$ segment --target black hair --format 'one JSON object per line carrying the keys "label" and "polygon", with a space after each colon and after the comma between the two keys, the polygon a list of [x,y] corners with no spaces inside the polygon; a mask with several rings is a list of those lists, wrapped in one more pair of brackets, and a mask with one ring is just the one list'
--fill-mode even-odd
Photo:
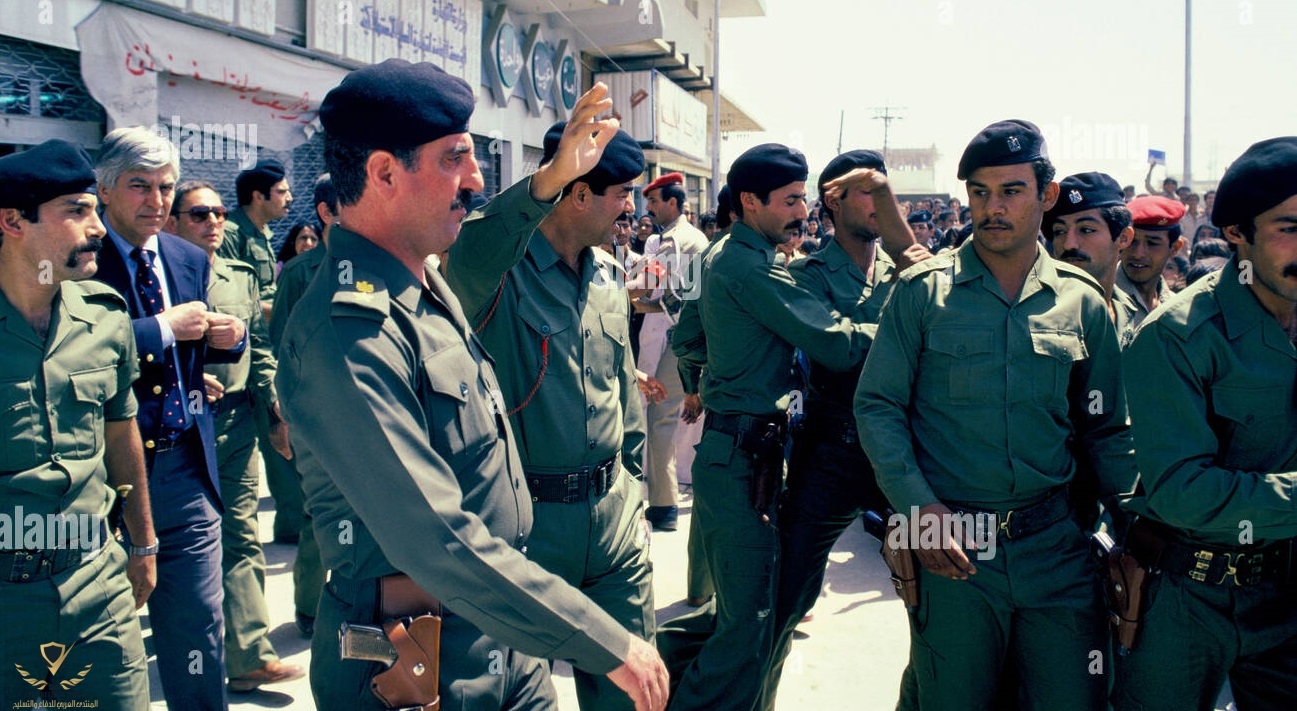
{"label": "black hair", "polygon": [[[276,257],[277,262],[286,263],[298,254],[295,244],[297,238],[304,229],[309,228],[316,231],[315,225],[307,222],[298,222],[292,227],[280,248]],[[320,237],[317,230],[317,238]]]}
{"label": "black hair", "polygon": [[1125,205],[1102,207],[1099,214],[1107,225],[1112,239],[1115,242],[1123,231],[1133,223],[1133,217],[1131,212]]}
{"label": "black hair", "polygon": [[698,226],[700,230],[704,230],[718,223],[718,218],[715,212],[708,212],[704,213],[698,217]]}
{"label": "black hair", "polygon": [[687,195],[681,185],[674,183],[661,186],[661,199],[665,202],[675,198],[676,202],[676,209],[683,214],[687,199]]}
{"label": "black hair", "polygon": [[1192,284],[1201,278],[1221,269],[1224,263],[1218,263],[1220,260],[1211,260],[1206,262],[1196,262],[1191,265],[1185,273],[1186,275],[1185,281],[1187,286]]}
{"label": "black hair", "polygon": [[1053,181],[1056,174],[1056,170],[1051,161],[1047,158],[1041,158],[1031,163],[1036,180],[1037,192],[1037,199],[1043,200],[1045,193],[1046,186]]}
{"label": "black hair", "polygon": [[749,192],[753,194],[760,200],[763,205],[769,205],[769,197],[773,189],[768,189],[762,192],[760,191],[742,191],[732,190],[731,208],[741,221],[743,217],[743,211],[741,199],[742,192]]}
{"label": "black hair", "polygon": [[181,205],[188,194],[196,190],[202,189],[206,189],[218,192],[210,182],[199,180],[189,180],[180,184],[175,187],[171,209],[171,216],[179,216],[181,211]]}
{"label": "black hair", "polygon": [[1200,240],[1193,248],[1191,255],[1191,261],[1195,263],[1204,258],[1209,257],[1221,257],[1228,258],[1230,255],[1230,249],[1229,245],[1225,240],[1214,238]]}
{"label": "black hair", "polygon": [[[365,165],[371,153],[379,149],[356,146],[326,135],[324,146],[324,156],[326,168],[331,177],[336,193],[338,206],[348,206],[356,204],[363,193],[367,178]],[[408,171],[417,171],[419,146],[396,149],[383,149],[393,154]]]}
{"label": "black hair", "polygon": [[276,179],[266,173],[250,171],[245,171],[236,177],[235,186],[238,205],[243,206],[251,204],[254,193],[262,193],[268,200],[272,187],[285,179],[283,178]]}

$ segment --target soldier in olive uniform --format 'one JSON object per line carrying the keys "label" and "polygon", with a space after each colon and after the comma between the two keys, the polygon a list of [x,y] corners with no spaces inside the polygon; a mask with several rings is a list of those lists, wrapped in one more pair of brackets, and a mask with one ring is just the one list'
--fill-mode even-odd
{"label": "soldier in olive uniform", "polygon": [[[135,342],[125,301],[109,287],[91,280],[106,231],[96,213],[95,176],[86,152],[68,142],[54,140],[0,159],[0,431],[0,498],[6,523],[0,541],[0,604],[7,618],[0,628],[0,699],[18,709],[23,702],[71,703],[131,711],[149,706],[147,661],[136,610],[143,605],[156,584],[156,541],[150,512],[143,451],[134,416],[138,408],[130,385],[138,376]],[[136,546],[128,552],[111,537],[109,515],[117,486],[134,486],[123,508],[125,524]]]}
{"label": "soldier in olive uniform", "polygon": [[[260,470],[255,457],[255,419],[251,410],[258,407],[279,410],[273,384],[275,364],[260,310],[255,270],[245,263],[214,256],[223,239],[225,209],[213,186],[201,181],[191,181],[177,186],[170,216],[164,228],[207,252],[212,267],[207,299],[213,311],[237,317],[248,325],[249,345],[237,362],[230,364],[209,364],[203,369],[215,420],[217,464],[225,510],[222,516],[222,562],[224,595],[226,668],[231,692],[251,691],[262,684],[284,682],[304,675],[300,667],[281,663],[269,639],[270,617],[264,593],[265,560],[258,534],[257,513],[259,498]],[[287,425],[281,421],[270,430],[277,449],[289,455]]]}
{"label": "soldier in olive uniform", "polygon": [[[224,227],[225,236],[218,253],[219,257],[240,261],[254,268],[257,277],[262,315],[267,321],[271,318],[272,304],[276,294],[275,271],[275,253],[272,247],[273,233],[267,223],[286,217],[290,208],[293,198],[283,165],[272,159],[265,159],[237,176],[235,183],[238,208],[230,212]],[[267,484],[275,504],[274,539],[277,543],[298,544],[304,518],[300,481],[295,468],[274,446],[274,428],[281,424],[277,414],[269,408],[256,408],[253,414],[256,421],[257,446],[264,460]]]}
{"label": "soldier in olive uniform", "polygon": [[1134,320],[1138,307],[1126,291],[1115,288],[1121,253],[1129,246],[1134,234],[1131,211],[1127,208],[1121,187],[1113,177],[1103,173],[1091,172],[1068,176],[1059,182],[1059,198],[1043,219],[1043,229],[1053,246],[1055,258],[1085,271],[1100,284],[1121,344],[1126,345],[1133,336]]}
{"label": "soldier in olive uniform", "polygon": [[1131,327],[1136,329],[1153,309],[1174,295],[1162,274],[1166,263],[1184,244],[1179,223],[1185,213],[1185,206],[1177,200],[1154,195],[1135,198],[1126,205],[1132,214],[1134,233],[1129,245],[1121,253],[1121,267],[1116,276],[1116,288],[1125,291],[1137,308]]}
{"label": "soldier in olive uniform", "polygon": [[[325,580],[325,572],[320,559],[319,547],[314,538],[313,527],[308,510],[304,513],[297,553],[293,568],[295,615],[296,625],[304,637],[311,637],[314,632],[314,619]],[[290,314],[327,256],[327,249],[315,248],[296,256],[283,266],[276,287],[273,307],[269,321],[269,336],[277,358],[282,336]],[[313,202],[320,222],[321,246],[327,246],[330,232],[338,212],[336,193],[329,173],[317,177],[313,192]]]}
{"label": "soldier in olive uniform", "polygon": [[[1106,709],[1109,683],[1107,621],[1085,534],[1072,519],[1067,486],[1079,472],[1099,478],[1094,487],[1102,497],[1128,493],[1135,479],[1116,333],[1100,288],[1085,272],[1050,259],[1036,240],[1044,212],[1056,202],[1058,187],[1039,130],[1027,121],[993,123],[974,138],[959,161],[959,177],[966,181],[977,236],[958,249],[903,272],[889,299],[858,386],[855,406],[858,430],[881,487],[896,510],[917,523],[921,603],[911,620],[911,658],[920,708],[992,709],[1005,661],[1011,658],[1020,677],[1019,703],[1027,708]],[[959,530],[955,520],[981,523],[978,531]]]}
{"label": "soldier in olive uniform", "polygon": [[[644,413],[628,339],[629,308],[622,265],[597,246],[605,241],[615,217],[632,209],[633,182],[645,170],[642,149],[625,131],[617,131],[593,169],[570,183],[552,209],[543,209],[540,222],[505,220],[506,216],[533,209],[526,180],[503,193],[467,222],[450,252],[447,279],[495,363],[502,384],[497,405],[511,420],[537,520],[528,541],[529,558],[578,588],[633,634],[652,641],[655,624],[641,460],[645,436]],[[626,696],[597,672],[576,671],[579,704],[586,710],[632,708]],[[545,134],[543,163],[554,158],[567,126],[559,122]]]}
{"label": "soldier in olive uniform", "polygon": [[706,357],[701,393],[706,410],[704,432],[693,466],[695,504],[703,548],[716,590],[714,602],[697,612],[664,624],[659,633],[660,644],[679,676],[672,709],[752,709],[757,702],[774,638],[774,611],[779,560],[779,537],[769,517],[782,480],[782,449],[791,392],[795,386],[790,367],[794,346],[832,367],[845,369],[862,360],[869,337],[865,327],[830,312],[817,298],[799,286],[775,259],[775,245],[785,243],[801,230],[807,215],[805,184],[807,166],[803,154],[778,144],[763,144],[744,153],[732,166],[727,178],[741,222],[705,256],[699,314],[705,337]]}
{"label": "soldier in olive uniform", "polygon": [[[811,609],[820,593],[830,552],[841,534],[865,511],[883,512],[888,505],[877,485],[872,468],[859,443],[851,399],[864,362],[864,358],[844,371],[811,359],[800,430],[795,431],[788,466],[788,488],[780,505],[780,567],[775,620],[775,638],[762,708],[773,708],[783,663],[789,651],[795,626]],[[816,188],[835,227],[835,238],[826,248],[788,266],[794,280],[823,303],[826,309],[850,317],[853,323],[876,325],[897,268],[888,251],[899,254],[907,265],[930,255],[923,246],[904,252],[917,243],[888,184],[882,156],[873,150],[855,150],[836,157],[822,171]]]}
{"label": "soldier in olive uniform", "polygon": [[1151,314],[1124,355],[1134,437],[1143,486],[1127,508],[1139,516],[1126,540],[1126,549],[1152,572],[1146,585],[1143,623],[1133,651],[1117,659],[1114,704],[1117,709],[1211,709],[1227,678],[1239,709],[1288,709],[1297,695],[1297,570],[1293,561],[1297,522],[1291,493],[1297,480],[1297,136],[1257,142],[1232,164],[1220,182],[1212,218],[1236,252],[1223,269],[1196,282]]}
{"label": "soldier in olive uniform", "polygon": [[[312,689],[320,709],[383,708],[367,687],[381,664],[341,659],[336,634],[342,622],[370,624],[428,610],[441,612],[440,698],[443,708],[555,708],[554,690],[540,657],[570,659],[578,669],[607,675],[643,709],[660,710],[666,704],[666,670],[654,650],[575,589],[525,557],[533,518],[530,497],[509,423],[494,405],[500,385],[454,294],[427,260],[454,243],[469,194],[484,187],[467,129],[475,98],[467,84],[429,64],[390,60],[351,72],[320,105],[327,164],[341,203],[338,225],[331,231],[327,260],[288,319],[277,378],[324,562],[332,572],[320,603],[312,652]],[[616,120],[593,120],[612,105],[602,84],[580,99],[553,159],[501,200],[512,208],[474,215],[498,235],[533,231],[565,186],[594,167],[616,131]],[[403,587],[405,604],[389,592]]]}

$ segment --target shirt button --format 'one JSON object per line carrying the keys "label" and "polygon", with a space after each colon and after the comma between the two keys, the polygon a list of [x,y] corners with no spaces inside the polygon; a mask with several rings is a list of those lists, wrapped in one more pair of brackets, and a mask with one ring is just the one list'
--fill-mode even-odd
{"label": "shirt button", "polygon": [[551,330],[548,324],[545,324],[541,326],[540,330],[542,334],[549,334]]}
{"label": "shirt button", "polygon": [[593,415],[596,411],[596,406],[592,404],[588,406],[588,412]]}
{"label": "shirt button", "polygon": [[592,368],[588,366],[585,369],[585,375],[590,378],[593,374]]}
{"label": "shirt button", "polygon": [[961,345],[957,347],[957,355],[961,356],[965,355],[966,351],[966,347],[962,345]]}
{"label": "shirt button", "polygon": [[466,397],[468,393],[469,389],[467,383],[460,383],[460,389],[461,395]]}
{"label": "shirt button", "polygon": [[153,354],[147,354],[145,357],[146,362],[153,362],[154,358]]}
{"label": "shirt button", "polygon": [[57,462],[61,461],[61,454],[55,452],[52,456],[52,461]]}
{"label": "shirt button", "polygon": [[161,386],[159,385],[155,385],[152,389],[153,394],[161,394],[162,390]]}
{"label": "shirt button", "polygon": [[594,440],[590,440],[589,442],[588,440],[588,448],[592,450],[596,448],[596,443]]}
{"label": "shirt button", "polygon": [[590,329],[585,329],[584,334],[585,338],[587,338],[587,339],[591,337],[592,333]]}

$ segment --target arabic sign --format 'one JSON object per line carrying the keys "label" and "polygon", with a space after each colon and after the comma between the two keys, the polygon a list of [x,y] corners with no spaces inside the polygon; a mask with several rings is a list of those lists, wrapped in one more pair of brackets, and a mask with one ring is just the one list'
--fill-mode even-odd
{"label": "arabic sign", "polygon": [[453,75],[465,79],[475,90],[480,83],[480,50],[482,27],[482,5],[480,0],[308,0],[309,25],[306,48],[367,63],[374,63],[397,57],[413,62],[422,61],[433,63]]}
{"label": "arabic sign", "polygon": [[157,124],[161,117],[181,116],[186,122],[199,115],[204,123],[257,125],[261,147],[286,151],[307,140],[320,101],[347,73],[341,68],[239,40],[219,33],[120,6],[105,3],[77,27],[82,75],[91,95],[104,106],[109,118],[109,127]]}
{"label": "arabic sign", "polygon": [[652,143],[654,147],[672,150],[685,156],[701,159],[707,155],[707,106],[664,76],[652,69],[632,72],[613,72],[597,74],[595,78],[609,86],[615,116],[619,118],[622,128],[638,141]]}
{"label": "arabic sign", "polygon": [[555,77],[554,59],[552,50],[546,42],[541,41],[536,43],[531,52],[531,64],[532,80],[535,88],[535,92],[542,104],[550,94]]}
{"label": "arabic sign", "polygon": [[524,60],[521,43],[517,31],[511,23],[506,22],[500,25],[494,39],[494,54],[500,79],[506,89],[510,89],[515,86],[523,70]]}
{"label": "arabic sign", "polygon": [[578,89],[578,74],[576,61],[570,53],[564,53],[559,64],[558,75],[558,89],[560,93],[559,98],[564,109],[570,112],[574,107],[579,96]]}

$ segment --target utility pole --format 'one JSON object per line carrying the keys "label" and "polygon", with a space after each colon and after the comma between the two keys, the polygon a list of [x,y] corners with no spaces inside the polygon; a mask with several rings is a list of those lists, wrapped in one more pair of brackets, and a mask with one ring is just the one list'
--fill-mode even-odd
{"label": "utility pole", "polygon": [[843,130],[845,115],[845,110],[840,110],[839,132],[837,146],[837,151],[836,155],[841,155],[842,151],[842,146]]}
{"label": "utility pole", "polygon": [[893,110],[905,110],[906,107],[893,107],[886,106],[882,107],[875,107],[873,119],[884,121],[883,157],[885,162],[889,160],[888,149],[890,125],[892,121],[904,119],[905,117],[899,114],[892,113]]}
{"label": "utility pole", "polygon": [[720,160],[721,144],[720,121],[721,99],[719,79],[720,55],[720,40],[719,25],[721,9],[721,0],[714,0],[713,33],[712,83],[712,111],[711,132],[712,136],[711,157],[711,189],[708,198],[708,204],[714,212],[720,183]]}
{"label": "utility pole", "polygon": [[1185,46],[1184,79],[1184,164],[1181,185],[1191,187],[1191,45],[1192,29],[1191,16],[1191,0],[1185,0]]}

